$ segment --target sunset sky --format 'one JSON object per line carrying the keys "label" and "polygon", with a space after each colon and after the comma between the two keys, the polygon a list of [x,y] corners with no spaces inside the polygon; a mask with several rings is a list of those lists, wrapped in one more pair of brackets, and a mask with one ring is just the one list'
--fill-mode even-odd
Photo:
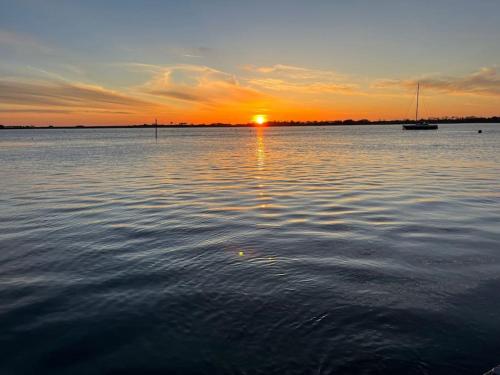
{"label": "sunset sky", "polygon": [[75,124],[124,124],[151,123],[155,117],[162,123],[178,122],[199,123],[224,122],[248,122],[257,114],[267,115],[269,120],[391,119],[413,117],[416,81],[422,82],[422,116],[500,115],[500,0],[396,1],[351,0],[281,1],[127,1],[0,0],[0,124],[70,125]]}

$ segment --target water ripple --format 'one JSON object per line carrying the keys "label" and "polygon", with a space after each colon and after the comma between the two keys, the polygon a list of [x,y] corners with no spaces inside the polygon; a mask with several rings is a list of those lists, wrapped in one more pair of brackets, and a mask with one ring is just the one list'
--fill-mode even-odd
{"label": "water ripple", "polygon": [[10,374],[162,373],[301,374],[402,374],[481,373],[498,363],[500,260],[500,132],[495,125],[480,125],[487,137],[475,133],[479,125],[442,126],[432,134],[403,132],[393,126],[244,129],[161,129],[157,144],[149,129],[49,131],[1,131],[0,146],[2,193],[0,200],[0,344],[3,355],[0,372]]}

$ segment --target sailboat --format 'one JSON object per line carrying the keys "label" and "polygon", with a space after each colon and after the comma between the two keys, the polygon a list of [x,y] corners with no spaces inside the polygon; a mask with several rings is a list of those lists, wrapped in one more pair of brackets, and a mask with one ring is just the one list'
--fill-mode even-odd
{"label": "sailboat", "polygon": [[403,129],[406,130],[434,130],[438,129],[438,125],[436,124],[430,124],[426,122],[422,121],[418,121],[419,99],[420,83],[417,83],[417,94],[416,107],[415,124],[411,124],[403,125]]}

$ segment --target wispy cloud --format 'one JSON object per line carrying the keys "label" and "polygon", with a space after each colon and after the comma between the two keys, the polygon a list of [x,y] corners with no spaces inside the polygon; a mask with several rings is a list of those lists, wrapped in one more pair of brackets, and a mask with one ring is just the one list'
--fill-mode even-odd
{"label": "wispy cloud", "polygon": [[324,79],[335,80],[345,79],[345,76],[334,71],[314,69],[282,64],[276,64],[271,66],[259,66],[247,65],[242,68],[249,72],[252,72],[267,75],[287,77],[291,79],[314,80]]}
{"label": "wispy cloud", "polygon": [[69,110],[60,109],[56,109],[40,108],[41,109],[33,108],[11,108],[3,109],[5,108],[0,108],[0,113],[22,113],[20,114],[27,113],[45,113],[62,114],[66,114],[73,113],[73,111]]}
{"label": "wispy cloud", "polygon": [[162,67],[160,73],[155,75],[149,82],[142,86],[141,90],[148,94],[181,101],[193,102],[208,105],[215,105],[231,103],[237,103],[253,101],[264,99],[267,96],[254,89],[247,87],[241,85],[236,76],[222,71],[205,66],[197,65],[176,65]]}
{"label": "wispy cloud", "polygon": [[359,85],[353,84],[345,84],[314,82],[309,83],[299,82],[292,82],[280,79],[270,78],[264,78],[262,79],[251,79],[248,81],[251,85],[272,90],[286,92],[305,93],[309,94],[316,93],[338,93],[347,94],[356,93]]}
{"label": "wispy cloud", "polygon": [[119,63],[114,63],[110,64],[110,65],[118,67],[125,68],[128,70],[133,71],[144,73],[155,74],[155,75],[159,74],[163,71],[163,67],[158,65],[144,63],[138,62],[117,62]]}
{"label": "wispy cloud", "polygon": [[214,51],[214,49],[209,47],[198,47],[194,48],[191,48],[185,49],[184,53],[182,53],[183,58],[184,57],[191,58],[202,58],[210,56]]}
{"label": "wispy cloud", "polygon": [[181,55],[184,57],[191,58],[201,58],[204,56],[200,55],[186,54]]}
{"label": "wispy cloud", "polygon": [[277,64],[270,66],[262,66],[260,67],[249,65],[242,67],[245,71],[254,74],[246,81],[252,86],[269,90],[285,92],[309,94],[318,93],[333,93],[352,94],[357,92],[359,87],[356,83],[348,82],[346,76],[334,71],[314,69],[281,64]]}
{"label": "wispy cloud", "polygon": [[386,80],[388,79],[375,81],[372,87],[380,89],[395,88],[414,89],[418,81],[425,87],[426,91],[433,90],[449,94],[464,95],[500,96],[500,77],[498,74],[496,66],[485,67],[471,74],[460,77],[447,76],[437,77],[424,77],[420,79]]}
{"label": "wispy cloud", "polygon": [[134,108],[141,108],[152,105],[143,100],[119,93],[99,86],[80,83],[75,83],[58,80],[34,80],[12,79],[0,79],[0,102],[3,104],[8,104],[16,106],[24,106],[28,109],[61,111],[62,110],[78,109],[82,111],[97,110],[95,111],[110,110],[133,111]]}
{"label": "wispy cloud", "polygon": [[10,31],[4,30],[0,30],[0,46],[5,46],[17,49],[18,50],[30,52],[52,53],[53,49],[49,47],[32,36]]}

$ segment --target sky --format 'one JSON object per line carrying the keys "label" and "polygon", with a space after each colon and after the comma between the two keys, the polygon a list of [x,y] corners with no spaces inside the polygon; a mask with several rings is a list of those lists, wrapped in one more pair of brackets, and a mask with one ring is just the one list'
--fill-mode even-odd
{"label": "sky", "polygon": [[414,116],[416,82],[421,82],[421,116],[426,117],[500,115],[500,0],[394,0],[290,0],[214,1],[105,0],[0,0],[0,125],[75,125],[80,124],[111,125],[152,123],[156,117],[159,123],[212,123],[217,122],[246,123],[259,113],[271,120],[400,119]]}

